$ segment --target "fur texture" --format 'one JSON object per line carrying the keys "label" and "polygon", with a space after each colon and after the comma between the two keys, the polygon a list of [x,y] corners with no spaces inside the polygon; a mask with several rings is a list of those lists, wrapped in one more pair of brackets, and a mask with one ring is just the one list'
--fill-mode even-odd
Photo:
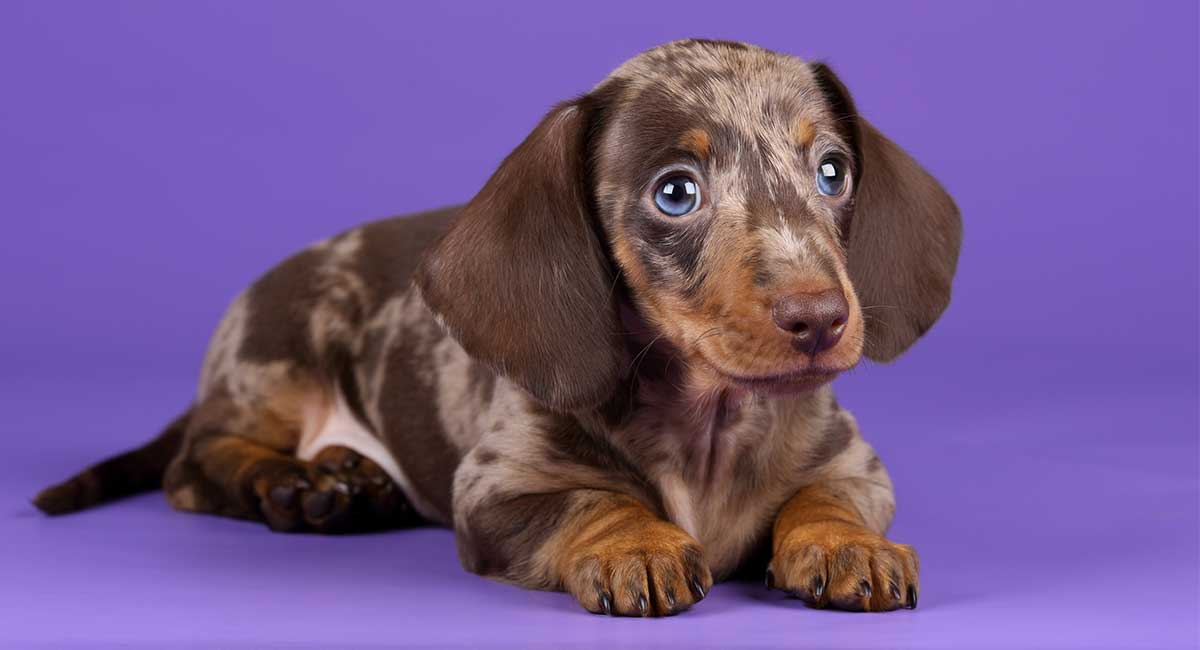
{"label": "fur texture", "polygon": [[[554,108],[467,205],[368,224],[314,245],[273,268],[234,301],[212,339],[194,404],[158,440],[44,491],[35,502],[49,513],[67,512],[161,483],[178,509],[260,520],[281,531],[345,532],[430,522],[454,527],[463,565],[473,572],[533,588],[569,590],[590,612],[666,616],[703,599],[714,581],[759,562],[773,585],[814,605],[873,611],[916,605],[919,567],[913,550],[883,538],[895,511],[890,479],[850,414],[838,405],[827,382],[867,357],[892,360],[927,330],[947,306],[962,232],[954,201],[918,164],[858,114],[848,92],[828,67],[744,44],[691,40],[671,43],[636,56],[586,94]],[[845,308],[824,346],[797,345],[806,330],[780,324],[774,305],[808,295],[835,295]],[[653,193],[670,174],[687,174],[701,197],[693,211],[674,218],[657,209]],[[832,161],[845,169],[845,186],[832,194],[817,187],[818,168]]]}

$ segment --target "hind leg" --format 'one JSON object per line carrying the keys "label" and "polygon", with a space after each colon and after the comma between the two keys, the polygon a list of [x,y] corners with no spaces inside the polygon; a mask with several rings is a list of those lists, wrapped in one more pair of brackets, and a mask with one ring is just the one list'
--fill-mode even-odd
{"label": "hind leg", "polygon": [[303,461],[239,436],[214,436],[195,445],[169,467],[165,483],[169,502],[178,509],[262,521],[273,530],[284,532],[313,532],[331,534],[374,531],[415,525],[419,519],[400,490],[388,475],[372,461],[345,447],[328,447],[311,461]]}
{"label": "hind leg", "polygon": [[291,502],[299,492],[311,486],[310,469],[307,464],[251,438],[215,431],[191,432],[182,452],[168,468],[163,482],[169,503],[178,509],[262,521],[275,530],[286,531],[302,529],[303,519],[297,506]]}
{"label": "hind leg", "polygon": [[244,391],[235,397],[227,389],[210,394],[193,412],[180,453],[168,468],[163,483],[170,503],[178,509],[261,521],[277,531],[335,533],[375,530],[413,523],[413,513],[401,491],[378,465],[343,447],[328,447],[310,461],[295,457],[303,431],[318,427],[329,415],[329,399],[320,385],[294,372],[280,372],[246,392],[249,382],[234,383]]}
{"label": "hind leg", "polygon": [[319,532],[356,532],[403,527],[418,523],[420,519],[391,477],[372,460],[347,447],[331,446],[320,451],[312,463],[316,469],[313,487],[305,492],[299,500],[306,522]]}

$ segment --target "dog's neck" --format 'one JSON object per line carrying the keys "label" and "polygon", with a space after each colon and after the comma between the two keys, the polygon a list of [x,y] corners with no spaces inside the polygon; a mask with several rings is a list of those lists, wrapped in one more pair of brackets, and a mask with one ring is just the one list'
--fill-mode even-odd
{"label": "dog's neck", "polygon": [[688,364],[680,350],[664,338],[627,303],[621,307],[621,323],[625,335],[627,371],[625,381],[616,394],[610,412],[610,428],[624,446],[641,451],[653,448],[659,453],[635,455],[642,457],[670,458],[680,472],[701,483],[709,484],[719,479],[732,442],[729,434],[747,415],[762,411],[763,398],[719,383],[702,370]]}

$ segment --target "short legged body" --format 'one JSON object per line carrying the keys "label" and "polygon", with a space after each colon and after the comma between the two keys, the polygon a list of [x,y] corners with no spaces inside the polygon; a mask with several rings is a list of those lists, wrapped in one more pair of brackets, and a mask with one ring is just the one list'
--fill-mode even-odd
{"label": "short legged body", "polygon": [[916,552],[884,537],[895,510],[891,481],[850,415],[835,402],[829,382],[864,358],[889,362],[927,332],[948,305],[961,237],[961,219],[952,198],[916,161],[859,114],[847,90],[828,66],[740,43],[683,39],[635,56],[585,94],[555,106],[466,205],[363,225],[307,248],[269,271],[234,301],[211,341],[193,404],[156,439],[41,492],[34,502],[48,514],[61,514],[160,486],[178,509],[256,520],[280,531],[354,532],[429,522],[453,527],[462,564],[469,571],[532,588],[565,590],[591,612],[637,616],[670,615],[694,606],[720,581],[758,555],[769,559],[767,583],[815,606],[874,612],[916,606],[920,583]]}

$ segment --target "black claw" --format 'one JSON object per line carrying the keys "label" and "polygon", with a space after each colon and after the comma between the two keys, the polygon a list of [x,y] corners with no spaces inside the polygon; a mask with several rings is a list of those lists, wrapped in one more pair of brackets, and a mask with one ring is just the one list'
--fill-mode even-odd
{"label": "black claw", "polygon": [[907,599],[906,608],[911,609],[915,609],[917,606],[917,594],[916,590],[914,586],[910,585],[907,589]]}
{"label": "black claw", "polygon": [[608,615],[612,615],[612,608],[611,599],[607,593],[601,591],[600,596],[600,605],[602,610],[604,614]]}
{"label": "black claw", "polygon": [[865,598],[871,598],[873,591],[870,582],[865,579],[860,581],[859,589],[860,587],[860,595]]}
{"label": "black claw", "polygon": [[768,590],[773,590],[775,587],[775,577],[771,568],[768,568],[766,572],[765,581],[765,585]]}
{"label": "black claw", "polygon": [[698,578],[693,578],[691,581],[691,586],[697,600],[705,598],[706,593]]}
{"label": "black claw", "polygon": [[359,459],[356,457],[350,457],[345,460],[343,464],[343,468],[347,470],[352,470],[356,468],[359,464]]}
{"label": "black claw", "polygon": [[817,599],[821,598],[824,592],[825,584],[823,576],[817,575],[819,576],[814,577],[812,583],[812,592]]}
{"label": "black claw", "polygon": [[901,599],[901,595],[900,591],[898,587],[895,583],[890,583],[889,592],[892,599],[898,601]]}
{"label": "black claw", "polygon": [[639,596],[638,601],[638,607],[641,614],[643,616],[647,615],[648,606],[648,602],[646,597],[644,594]]}

